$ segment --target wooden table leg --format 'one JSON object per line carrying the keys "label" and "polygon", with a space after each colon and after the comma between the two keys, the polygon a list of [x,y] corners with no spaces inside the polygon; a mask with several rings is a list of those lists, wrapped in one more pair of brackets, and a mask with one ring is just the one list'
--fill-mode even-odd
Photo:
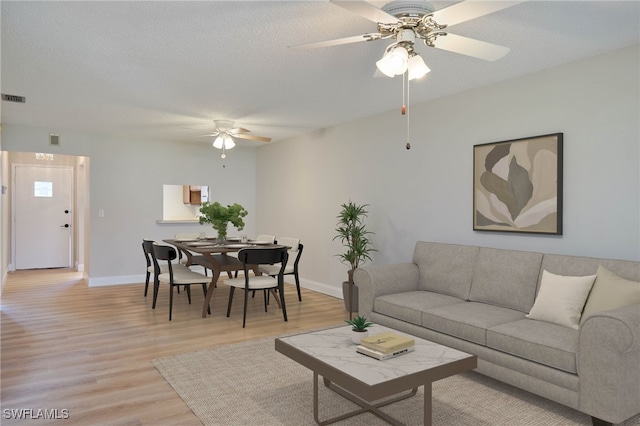
{"label": "wooden table leg", "polygon": [[208,287],[203,307],[202,317],[205,318],[207,317],[208,308],[216,286],[217,281],[220,275],[220,271],[213,268],[212,273],[212,279]]}

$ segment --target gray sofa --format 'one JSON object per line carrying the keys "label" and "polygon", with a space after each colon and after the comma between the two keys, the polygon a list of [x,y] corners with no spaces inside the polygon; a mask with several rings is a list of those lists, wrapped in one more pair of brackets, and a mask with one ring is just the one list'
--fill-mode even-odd
{"label": "gray sofa", "polygon": [[355,270],[354,281],[359,289],[359,313],[374,322],[460,350],[477,355],[478,365],[476,371],[590,415],[595,425],[622,422],[640,413],[640,305],[634,304],[583,316],[578,329],[549,322],[526,318],[536,299],[543,270],[562,276],[595,275],[600,266],[627,280],[640,281],[640,262],[580,257],[417,241],[411,263],[366,266]]}

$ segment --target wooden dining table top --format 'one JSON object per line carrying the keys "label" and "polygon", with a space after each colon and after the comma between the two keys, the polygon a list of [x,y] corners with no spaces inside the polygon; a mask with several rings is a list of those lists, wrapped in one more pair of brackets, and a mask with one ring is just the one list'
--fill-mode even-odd
{"label": "wooden dining table top", "polygon": [[[221,272],[227,272],[231,279],[231,272],[236,271],[243,270],[244,266],[238,259],[233,256],[227,256],[227,253],[236,252],[244,248],[272,248],[281,247],[292,248],[287,246],[276,244],[249,240],[246,244],[239,241],[227,241],[220,243],[215,239],[164,239],[163,241],[176,247],[187,256],[187,266],[192,265],[194,259],[193,254],[200,254],[207,262],[199,264],[211,269],[212,273],[211,280],[208,287],[202,312],[202,317],[206,318],[208,311],[209,304],[215,290],[216,284]],[[254,269],[255,274],[261,274],[257,266]]]}
{"label": "wooden dining table top", "polygon": [[180,239],[164,239],[163,241],[173,245],[181,249],[201,254],[212,253],[221,253],[236,252],[243,248],[263,248],[286,247],[282,245],[258,241],[248,240],[247,243],[241,243],[240,241],[228,240],[222,243],[217,242],[217,239],[203,239],[205,240],[195,239],[186,240]]}

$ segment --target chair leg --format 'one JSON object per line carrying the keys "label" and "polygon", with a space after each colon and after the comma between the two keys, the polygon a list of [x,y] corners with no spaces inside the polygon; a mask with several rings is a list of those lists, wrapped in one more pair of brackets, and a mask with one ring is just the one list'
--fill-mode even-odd
{"label": "chair leg", "polygon": [[285,300],[284,295],[284,291],[283,284],[280,284],[279,288],[279,292],[281,304],[281,308],[283,313],[284,321],[286,322],[288,321],[286,311]]}
{"label": "chair leg", "polygon": [[144,297],[147,297],[148,290],[149,286],[150,278],[150,273],[148,270],[146,273],[145,289],[144,293]]}
{"label": "chair leg", "polygon": [[297,289],[298,298],[300,302],[302,301],[301,297],[300,282],[298,273],[297,271],[294,273],[295,281]]}
{"label": "chair leg", "polygon": [[243,320],[243,328],[245,328],[246,320],[246,316],[248,297],[248,290],[245,290],[244,293],[244,301]]}
{"label": "chair leg", "polygon": [[185,287],[187,294],[188,299],[188,303],[191,304],[191,297],[190,290],[190,286],[185,285]]}
{"label": "chair leg", "polygon": [[155,278],[154,276],[154,289],[153,298],[152,309],[155,309],[156,305],[157,297],[159,289],[159,281],[156,276]]}
{"label": "chair leg", "polygon": [[[202,283],[202,288],[206,299],[207,288],[205,283]],[[209,303],[208,308],[208,314],[211,314],[211,308]]]}
{"label": "chair leg", "polygon": [[267,311],[267,307],[268,301],[267,303],[268,297],[268,290],[264,289],[266,290],[263,290],[264,296],[264,306],[265,312],[269,312]]}
{"label": "chair leg", "polygon": [[233,297],[234,293],[235,287],[230,287],[230,292],[229,296],[228,307],[226,316],[229,317],[232,304]]}
{"label": "chair leg", "polygon": [[173,320],[172,319],[172,313],[173,295],[173,287],[174,287],[171,283],[170,286],[170,299],[169,316],[169,321]]}

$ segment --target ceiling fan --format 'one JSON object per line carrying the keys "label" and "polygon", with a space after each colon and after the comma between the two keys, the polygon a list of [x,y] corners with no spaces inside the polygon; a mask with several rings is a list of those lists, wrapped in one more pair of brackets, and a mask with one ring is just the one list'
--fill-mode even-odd
{"label": "ceiling fan", "polygon": [[485,60],[494,61],[506,55],[510,48],[450,33],[446,28],[476,18],[522,3],[524,1],[478,1],[466,0],[436,11],[430,2],[422,0],[405,0],[393,1],[379,8],[365,1],[350,1],[328,0],[333,4],[357,14],[377,24],[377,32],[331,40],[291,46],[293,48],[311,48],[326,47],[365,41],[373,41],[383,39],[392,39],[396,41],[387,48],[383,57],[377,64],[379,69],[388,76],[401,75],[408,69],[410,75],[412,70],[411,61],[415,63],[413,76],[408,76],[411,80],[427,73],[428,69],[415,51],[414,44],[416,40],[421,40],[428,46]]}
{"label": "ceiling fan", "polygon": [[503,57],[511,50],[506,47],[450,33],[446,28],[467,21],[496,12],[521,3],[527,0],[501,1],[481,1],[465,0],[448,7],[438,10],[430,3],[424,0],[399,0],[390,2],[379,8],[365,1],[351,1],[329,0],[331,3],[357,14],[377,24],[377,32],[337,39],[290,46],[292,48],[317,48],[384,39],[395,40],[385,50],[383,57],[376,62],[377,69],[389,77],[403,75],[403,103],[400,112],[407,117],[407,135],[406,150],[411,148],[409,131],[410,127],[407,103],[409,96],[409,81],[424,76],[430,70],[415,49],[415,40],[422,40],[427,46],[457,53],[489,61],[494,61]]}
{"label": "ceiling fan", "polygon": [[247,134],[251,131],[240,127],[234,127],[234,122],[230,120],[213,120],[216,129],[211,133],[203,136],[208,137],[213,137],[214,139],[212,144],[214,148],[221,149],[222,153],[221,157],[224,159],[226,156],[226,150],[235,147],[235,138],[259,141],[264,142],[270,142],[271,138],[267,137]]}

